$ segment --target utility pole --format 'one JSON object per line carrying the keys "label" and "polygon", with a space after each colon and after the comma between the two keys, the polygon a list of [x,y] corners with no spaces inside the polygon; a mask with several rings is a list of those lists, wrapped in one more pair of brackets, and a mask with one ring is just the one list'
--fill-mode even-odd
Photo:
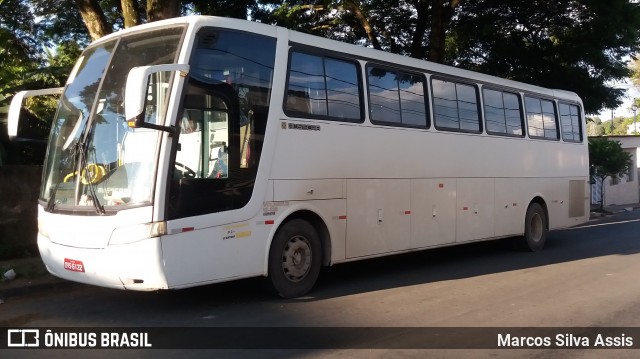
{"label": "utility pole", "polygon": [[611,116],[610,131],[611,129],[610,134],[611,135],[613,135],[614,127],[614,109],[611,109]]}
{"label": "utility pole", "polygon": [[638,108],[636,104],[635,105],[635,100],[634,98],[634,103],[631,108],[634,114],[634,128],[633,135],[635,135],[637,134],[636,121],[636,112]]}

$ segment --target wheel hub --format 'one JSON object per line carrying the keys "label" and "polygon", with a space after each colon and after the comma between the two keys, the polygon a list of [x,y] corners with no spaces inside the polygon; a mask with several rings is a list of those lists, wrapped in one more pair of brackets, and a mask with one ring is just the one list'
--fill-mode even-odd
{"label": "wheel hub", "polygon": [[283,251],[283,261],[282,266],[285,276],[290,280],[296,282],[302,280],[307,274],[311,266],[312,255],[310,243],[305,237],[299,236],[295,236],[288,241]]}

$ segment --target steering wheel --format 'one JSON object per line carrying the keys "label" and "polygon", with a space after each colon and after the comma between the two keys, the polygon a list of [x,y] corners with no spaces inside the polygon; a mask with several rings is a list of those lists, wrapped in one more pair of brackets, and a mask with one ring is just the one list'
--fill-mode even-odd
{"label": "steering wheel", "polygon": [[190,178],[195,178],[197,174],[196,173],[195,171],[185,165],[178,162],[175,162],[175,167],[182,173],[183,177]]}

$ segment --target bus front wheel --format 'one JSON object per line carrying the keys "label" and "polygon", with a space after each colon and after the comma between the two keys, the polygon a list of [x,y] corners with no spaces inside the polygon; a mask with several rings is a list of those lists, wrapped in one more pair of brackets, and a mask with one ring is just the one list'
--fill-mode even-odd
{"label": "bus front wheel", "polygon": [[319,236],[313,225],[302,219],[292,219],[284,224],[276,233],[270,248],[268,268],[270,282],[275,292],[282,298],[294,298],[302,296],[309,292],[317,280],[321,266],[321,246]]}
{"label": "bus front wheel", "polygon": [[549,229],[548,224],[548,219],[543,207],[538,203],[535,202],[530,204],[527,210],[525,220],[525,230],[524,235],[520,242],[521,249],[534,252],[538,252],[544,247]]}

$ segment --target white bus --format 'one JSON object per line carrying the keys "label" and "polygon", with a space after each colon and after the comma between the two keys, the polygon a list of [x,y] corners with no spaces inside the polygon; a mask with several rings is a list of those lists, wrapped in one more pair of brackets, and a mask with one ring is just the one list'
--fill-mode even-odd
{"label": "white bus", "polygon": [[[121,31],[95,41],[82,53],[62,93],[50,135],[40,195],[38,247],[50,273],[69,280],[128,290],[176,289],[265,275],[281,297],[300,297],[312,288],[323,266],[398,253],[506,237],[518,237],[524,248],[535,251],[542,249],[549,230],[584,223],[588,218],[588,156],[583,106],[576,94],[543,88],[295,32],[279,27],[228,18],[193,16],[152,23]],[[19,137],[17,115],[10,116],[11,134]],[[13,114],[18,107],[28,92],[16,97]]]}

